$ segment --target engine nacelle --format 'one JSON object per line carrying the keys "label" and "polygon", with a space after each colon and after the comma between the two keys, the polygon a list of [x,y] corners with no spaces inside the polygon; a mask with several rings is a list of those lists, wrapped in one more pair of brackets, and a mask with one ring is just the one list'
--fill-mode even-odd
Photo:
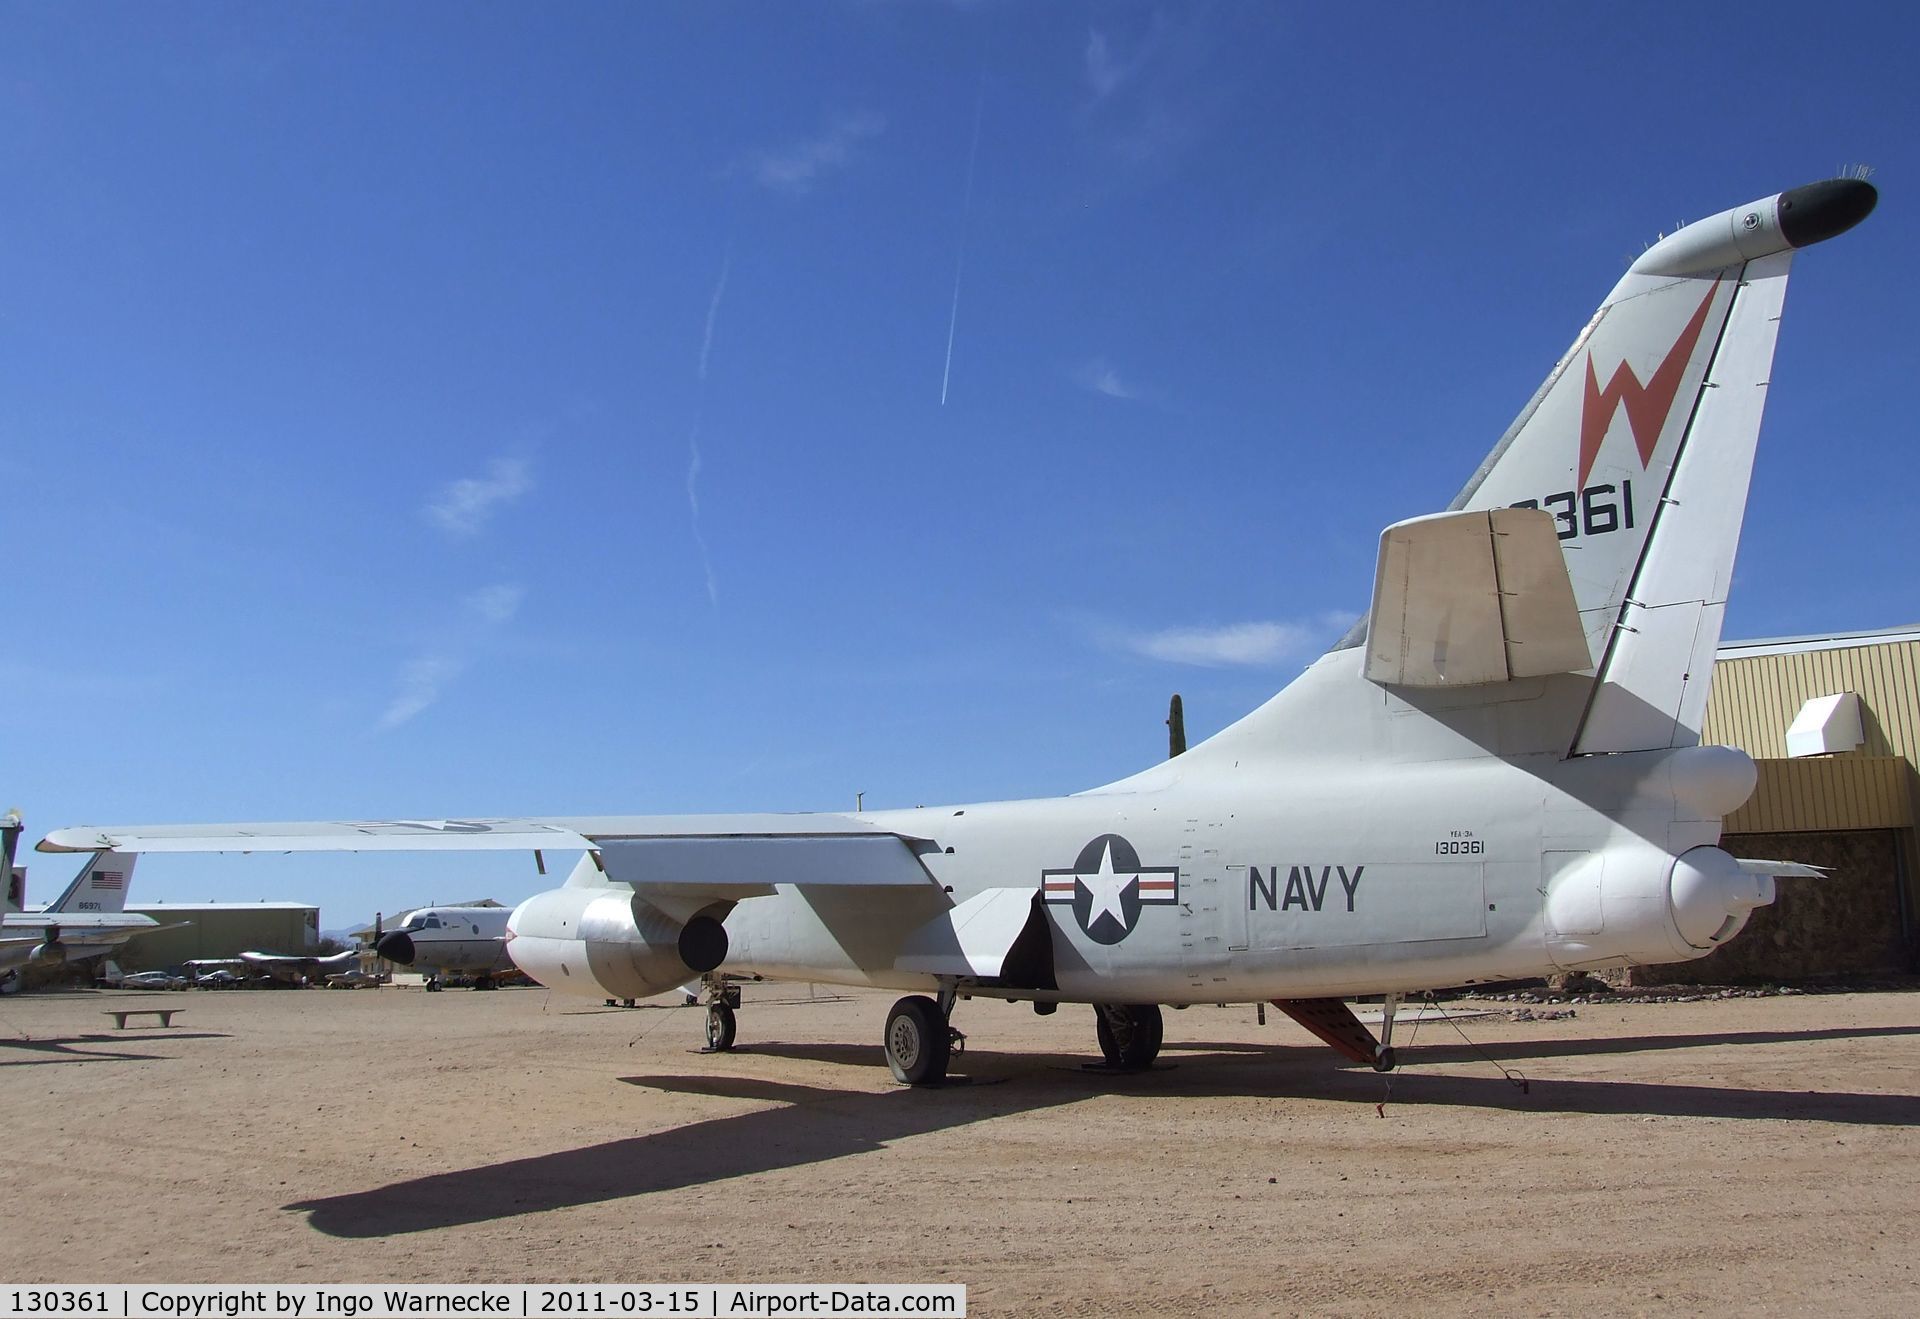
{"label": "engine nacelle", "polygon": [[1658,964],[1702,958],[1738,934],[1755,908],[1769,904],[1776,898],[1773,877],[1746,873],[1734,857],[1715,846],[1698,846],[1675,858],[1654,848],[1618,849],[1585,855],[1549,880],[1545,912],[1548,947],[1555,964],[1570,970],[1622,964]]}
{"label": "engine nacelle", "polygon": [[29,965],[37,967],[49,967],[63,964],[67,959],[68,947],[55,938],[46,941],[34,946],[28,955],[27,961]]}
{"label": "engine nacelle", "polygon": [[682,923],[626,889],[568,887],[538,894],[519,905],[509,919],[507,949],[514,963],[529,976],[551,989],[597,998],[637,998],[649,996],[688,982],[719,966],[727,954],[728,940],[724,926],[712,915],[698,914]]}

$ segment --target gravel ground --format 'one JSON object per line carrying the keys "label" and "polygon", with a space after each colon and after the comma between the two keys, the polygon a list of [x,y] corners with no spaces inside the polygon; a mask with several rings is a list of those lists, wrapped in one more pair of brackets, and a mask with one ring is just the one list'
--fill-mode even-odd
{"label": "gravel ground", "polygon": [[[1082,1070],[1094,1050],[1091,1011],[963,1002],[954,1021],[973,1038],[955,1069],[972,1081],[928,1092],[895,1087],[878,1056],[888,995],[750,986],[734,1054],[700,1054],[702,1012],[659,999],[633,1010],[605,1009],[541,991],[74,992],[0,999],[0,1072],[13,1207],[0,1242],[0,1277],[10,1281],[181,1282],[959,1281],[976,1315],[1219,1314],[1751,1314],[1920,1314],[1920,1263],[1911,1208],[1920,1177],[1920,994],[1877,993],[1555,1005],[1551,1011],[1480,1001],[1494,1016],[1400,1027],[1401,1072],[1389,1079],[1347,1065],[1274,1011],[1262,1027],[1249,1007],[1168,1012],[1162,1067],[1133,1077]],[[173,1029],[112,1030],[107,1008],[182,1007]]]}

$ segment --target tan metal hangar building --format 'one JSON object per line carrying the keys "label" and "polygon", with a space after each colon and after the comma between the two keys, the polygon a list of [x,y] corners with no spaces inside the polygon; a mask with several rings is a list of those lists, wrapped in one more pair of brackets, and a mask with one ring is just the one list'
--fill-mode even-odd
{"label": "tan metal hangar building", "polygon": [[178,926],[137,936],[128,943],[117,961],[125,972],[172,969],[190,960],[233,958],[245,950],[282,954],[304,954],[312,951],[319,942],[319,908],[300,902],[158,902],[128,907],[129,911],[152,917],[158,924]]}
{"label": "tan metal hangar building", "polygon": [[1920,904],[1920,672],[1920,625],[1887,630],[1729,643],[1718,651],[1702,740],[1745,750],[1758,764],[1758,786],[1749,801],[1726,820],[1724,846],[1736,855],[1800,861],[1829,869],[1825,879],[1780,879],[1775,904],[1755,912],[1746,930],[1726,947],[1699,961],[1660,969],[1647,979],[1705,983],[1920,971],[1914,915]]}

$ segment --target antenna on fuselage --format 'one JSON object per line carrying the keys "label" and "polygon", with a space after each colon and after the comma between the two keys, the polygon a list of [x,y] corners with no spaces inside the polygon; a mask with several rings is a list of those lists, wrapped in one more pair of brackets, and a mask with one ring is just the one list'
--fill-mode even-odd
{"label": "antenna on fuselage", "polygon": [[1169,759],[1177,757],[1186,751],[1187,747],[1182,698],[1177,692],[1172,697],[1166,722],[1169,732]]}

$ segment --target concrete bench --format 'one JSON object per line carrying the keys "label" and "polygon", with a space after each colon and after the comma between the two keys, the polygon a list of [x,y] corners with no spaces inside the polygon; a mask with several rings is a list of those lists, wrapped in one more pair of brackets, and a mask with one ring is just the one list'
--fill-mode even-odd
{"label": "concrete bench", "polygon": [[173,1017],[184,1009],[174,1008],[168,1009],[152,1008],[142,1009],[123,1009],[105,1010],[104,1014],[114,1017],[116,1029],[128,1029],[127,1021],[130,1016],[153,1016],[159,1018],[159,1027],[164,1028],[171,1026]]}

